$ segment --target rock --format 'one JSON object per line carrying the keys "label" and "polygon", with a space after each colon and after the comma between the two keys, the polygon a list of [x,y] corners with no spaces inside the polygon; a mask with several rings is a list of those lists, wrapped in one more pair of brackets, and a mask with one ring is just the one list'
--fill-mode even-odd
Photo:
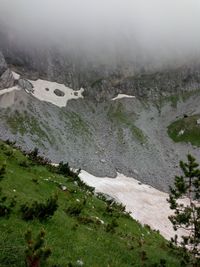
{"label": "rock", "polygon": [[62,91],[58,89],[55,89],[54,92],[57,96],[62,97],[66,94]]}
{"label": "rock", "polygon": [[200,119],[197,120],[197,125],[200,125]]}
{"label": "rock", "polygon": [[85,263],[81,260],[77,260],[76,264],[78,265],[76,266],[83,266],[84,264]]}
{"label": "rock", "polygon": [[185,131],[184,130],[180,130],[178,134],[178,136],[179,136],[183,135]]}
{"label": "rock", "polygon": [[25,79],[19,79],[18,82],[18,86],[25,90],[26,90],[30,93],[33,93],[34,92],[33,88],[34,88],[32,84],[29,80]]}
{"label": "rock", "polygon": [[106,163],[106,160],[105,159],[101,159],[100,162],[102,163]]}
{"label": "rock", "polygon": [[0,80],[0,88],[3,89],[13,87],[15,83],[15,80],[13,75],[11,71],[9,70],[11,69],[8,69],[1,75]]}
{"label": "rock", "polygon": [[62,191],[66,191],[67,189],[67,187],[63,185],[61,185],[61,187]]}
{"label": "rock", "polygon": [[8,67],[4,57],[2,53],[0,51],[0,77],[8,68]]}

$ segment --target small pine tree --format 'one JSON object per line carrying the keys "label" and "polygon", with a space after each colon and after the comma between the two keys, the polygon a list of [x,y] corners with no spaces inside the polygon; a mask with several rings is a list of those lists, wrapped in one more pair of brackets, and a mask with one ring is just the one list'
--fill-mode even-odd
{"label": "small pine tree", "polygon": [[8,198],[7,196],[3,194],[2,189],[0,186],[0,217],[8,217],[10,214],[13,208],[15,207],[16,203],[16,196],[12,197],[13,198]]}
{"label": "small pine tree", "polygon": [[[180,163],[180,167],[183,173],[183,175],[175,177],[174,188],[170,187],[170,193],[168,201],[170,204],[170,208],[174,211],[174,215],[168,216],[173,225],[175,231],[179,229],[185,229],[187,234],[182,236],[182,240],[180,243],[181,247],[186,251],[188,250],[192,256],[192,266],[200,266],[200,248],[200,172],[199,165],[196,161],[195,158],[190,155],[187,155],[188,162],[184,163],[182,160]],[[177,201],[182,197],[186,197],[189,199],[189,203],[185,205]],[[177,236],[171,241],[177,244]]]}
{"label": "small pine tree", "polygon": [[3,179],[6,173],[6,164],[4,163],[0,168],[0,181]]}
{"label": "small pine tree", "polygon": [[56,211],[58,207],[58,196],[56,193],[49,198],[47,200],[45,203],[40,202],[36,201],[30,204],[22,204],[20,208],[20,210],[22,214],[22,219],[26,220],[26,221],[35,219],[36,218],[42,221],[42,220],[46,220],[52,217]]}
{"label": "small pine tree", "polygon": [[25,240],[27,244],[27,247],[25,251],[25,262],[27,267],[39,267],[42,262],[45,263],[48,258],[51,254],[51,249],[49,248],[44,247],[44,241],[45,233],[42,229],[34,241],[32,238],[32,233],[29,229],[25,234]]}

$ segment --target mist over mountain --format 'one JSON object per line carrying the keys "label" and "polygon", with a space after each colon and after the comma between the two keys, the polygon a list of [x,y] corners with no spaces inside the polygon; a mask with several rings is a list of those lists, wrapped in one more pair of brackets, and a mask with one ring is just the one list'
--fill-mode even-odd
{"label": "mist over mountain", "polygon": [[167,1],[163,0],[87,0],[37,0],[33,1],[21,0],[0,0],[0,32],[6,32],[9,43],[14,43],[24,48],[30,48],[44,49],[48,47],[55,48],[75,57],[79,57],[87,60],[110,65],[122,64],[124,62],[131,62],[142,67],[148,66],[159,67],[171,65],[181,65],[198,59],[200,54],[200,34],[199,30],[200,16],[200,2],[197,0],[171,0]]}

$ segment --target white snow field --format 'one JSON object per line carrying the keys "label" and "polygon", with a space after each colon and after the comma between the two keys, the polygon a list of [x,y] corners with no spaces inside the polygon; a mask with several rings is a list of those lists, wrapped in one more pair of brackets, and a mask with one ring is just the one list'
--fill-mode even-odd
{"label": "white snow field", "polygon": [[[54,82],[51,82],[44,80],[39,79],[39,80],[34,81],[30,80],[30,81],[34,87],[33,90],[34,90],[33,95],[34,96],[40,100],[43,101],[50,102],[55,105],[59,107],[65,107],[67,104],[68,100],[73,99],[83,98],[82,94],[84,90],[82,87],[80,90],[75,91],[72,89],[65,86],[65,85]],[[54,89],[55,90],[57,89],[64,93],[64,95],[63,96],[59,96],[54,93]]]}
{"label": "white snow field", "polygon": [[[116,178],[111,178],[103,177],[105,178],[96,177],[82,170],[79,176],[86,183],[90,186],[95,187],[95,191],[107,194],[114,198],[119,202],[126,206],[126,211],[131,212],[131,216],[138,221],[143,224],[148,224],[151,228],[155,230],[159,230],[161,235],[163,235],[166,239],[170,240],[177,233],[179,237],[185,232],[181,231],[175,232],[170,221],[169,221],[168,217],[172,212],[169,207],[169,203],[165,200],[168,198],[168,194],[160,191],[148,185],[141,183],[135,179],[127,177],[122,174],[118,174]],[[181,201],[186,202],[186,199]]]}
{"label": "white snow field", "polygon": [[[27,80],[33,85],[33,89],[32,91],[24,90],[28,93],[31,94],[35,97],[41,101],[44,101],[49,102],[59,107],[65,107],[70,99],[74,99],[83,98],[82,94],[84,91],[83,87],[79,90],[75,91],[71,88],[67,87],[63,84],[61,84],[44,80],[39,79],[35,81],[31,80]],[[18,86],[13,86],[15,87],[0,90],[0,95],[6,95],[2,98],[1,99],[0,106],[4,108],[11,106],[14,102],[14,93],[10,94],[12,92],[16,90],[23,90]],[[20,75],[14,72],[12,72],[13,75],[15,79],[16,80],[20,79]],[[60,93],[61,92],[60,96],[53,92],[57,89]]]}
{"label": "white snow field", "polygon": [[124,98],[135,98],[135,96],[128,95],[124,94],[118,94],[117,97],[112,98],[112,100],[116,100]]}

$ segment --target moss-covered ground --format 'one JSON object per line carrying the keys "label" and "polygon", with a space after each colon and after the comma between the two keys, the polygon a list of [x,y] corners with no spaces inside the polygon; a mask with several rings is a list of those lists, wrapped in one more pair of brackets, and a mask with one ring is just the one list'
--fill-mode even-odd
{"label": "moss-covered ground", "polygon": [[179,119],[175,121],[168,126],[168,133],[172,140],[176,142],[189,142],[193,145],[198,146],[200,146],[200,126],[198,123],[197,125],[197,120],[200,119],[200,115],[196,115],[186,117],[188,116]]}

